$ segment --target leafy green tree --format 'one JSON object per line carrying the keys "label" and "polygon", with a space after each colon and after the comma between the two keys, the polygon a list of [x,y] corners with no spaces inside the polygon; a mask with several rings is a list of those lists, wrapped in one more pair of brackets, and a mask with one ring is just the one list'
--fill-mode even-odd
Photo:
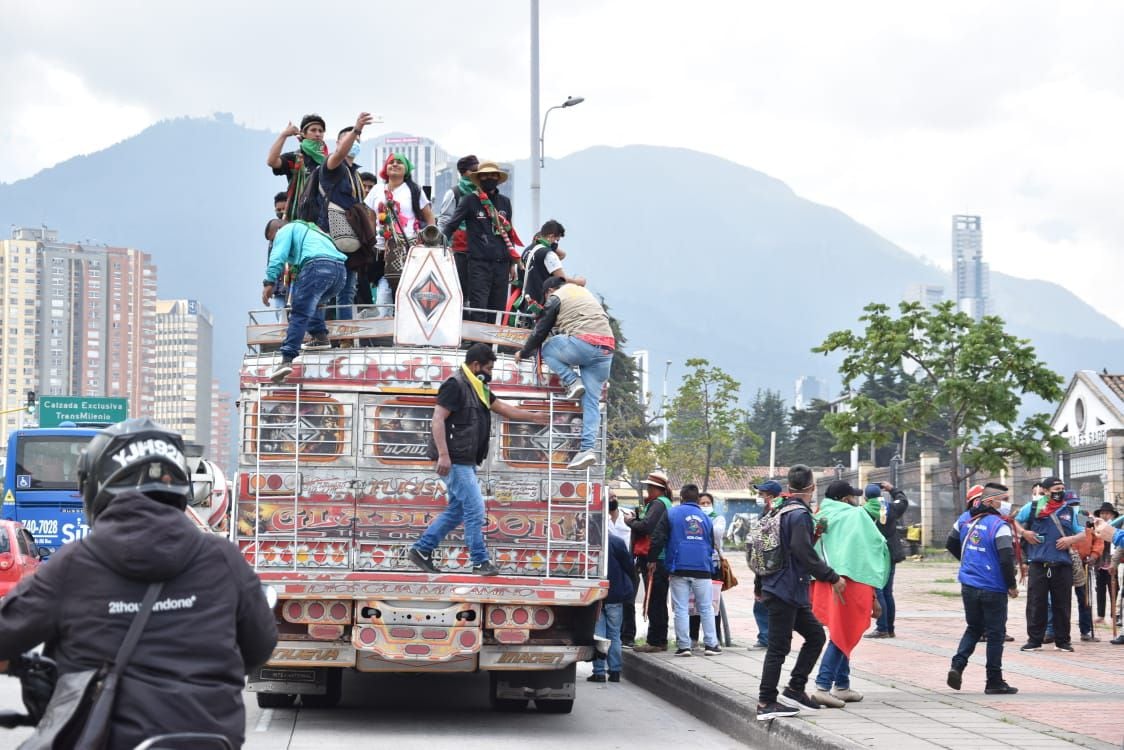
{"label": "leafy green tree", "polygon": [[880,402],[859,391],[850,399],[850,411],[825,416],[825,424],[836,438],[837,449],[873,441],[878,445],[905,431],[937,440],[948,451],[956,495],[962,497],[963,482],[979,471],[998,473],[1017,457],[1025,466],[1045,466],[1050,464],[1049,451],[1064,449],[1065,441],[1051,430],[1048,414],[1035,414],[1019,422],[1019,409],[1024,395],[1031,394],[1052,402],[1062,398],[1062,378],[1040,361],[1030,343],[1005,331],[1002,318],[987,315],[978,323],[947,301],[929,310],[914,302],[902,302],[895,318],[884,304],[869,304],[860,320],[866,327],[861,335],[847,329],[831,333],[813,352],[845,354],[839,369],[846,387],[867,376],[892,371],[908,378],[904,396]]}
{"label": "leafy green tree", "polygon": [[760,448],[752,458],[751,465],[763,466],[768,464],[770,448],[770,434],[776,431],[776,455],[779,464],[787,449],[791,440],[791,430],[784,400],[779,391],[758,389],[749,410],[746,422],[747,431],[755,436],[760,436]]}
{"label": "leafy green tree", "polygon": [[[632,477],[643,476],[655,463],[655,447],[651,440],[653,428],[645,413],[644,401],[647,395],[641,393],[638,373],[634,359],[623,351],[627,340],[621,330],[620,321],[609,312],[609,319],[618,347],[612,358],[606,406],[607,462],[607,476],[616,477],[627,471]],[[608,314],[608,305],[602,302]]]}
{"label": "leafy green tree", "polygon": [[790,413],[789,422],[792,432],[792,438],[784,455],[784,460],[777,462],[783,464],[803,463],[812,466],[826,467],[835,465],[839,461],[846,463],[849,459],[848,452],[833,450],[836,440],[834,436],[824,425],[824,418],[830,414],[830,406],[827,401],[815,399],[804,409],[793,409]]}
{"label": "leafy green tree", "polygon": [[[667,410],[669,439],[659,447],[659,456],[666,468],[700,479],[703,489],[707,489],[711,468],[734,465],[734,461],[746,461],[744,456],[757,454],[761,441],[746,428],[747,411],[737,406],[740,399],[740,384],[720,368],[711,366],[706,359],[695,358],[686,361],[688,371]],[[741,443],[745,455],[733,456],[735,445]]]}
{"label": "leafy green tree", "polygon": [[[903,460],[909,460],[909,456],[917,457],[921,452],[928,451],[946,453],[944,441],[932,436],[945,434],[946,425],[939,424],[939,419],[937,424],[930,425],[929,429],[915,433],[897,432],[889,436],[887,442],[874,444],[875,451],[872,460],[876,466],[888,466],[891,458],[896,454],[900,454]],[[897,368],[870,375],[859,389],[860,393],[879,403],[899,401],[908,397],[909,386],[915,384],[914,377]],[[862,455],[867,455],[865,446],[861,446]]]}

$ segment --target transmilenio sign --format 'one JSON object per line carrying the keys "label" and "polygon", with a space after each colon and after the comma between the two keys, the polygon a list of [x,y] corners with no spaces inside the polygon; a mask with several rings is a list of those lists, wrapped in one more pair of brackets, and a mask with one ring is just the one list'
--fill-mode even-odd
{"label": "transmilenio sign", "polygon": [[79,427],[96,427],[107,426],[125,420],[128,415],[127,398],[112,397],[40,396],[39,401],[39,426],[43,428],[57,427],[64,422],[72,422]]}

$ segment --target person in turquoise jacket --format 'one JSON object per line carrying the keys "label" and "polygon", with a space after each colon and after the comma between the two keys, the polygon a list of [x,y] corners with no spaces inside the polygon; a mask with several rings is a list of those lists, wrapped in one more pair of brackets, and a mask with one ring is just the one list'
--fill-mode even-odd
{"label": "person in turquoise jacket", "polygon": [[288,264],[296,278],[291,290],[291,308],[286,335],[280,349],[282,360],[268,375],[272,381],[279,384],[293,371],[292,362],[300,353],[305,332],[311,333],[314,340],[304,348],[325,349],[330,347],[328,331],[320,305],[339,294],[346,280],[345,255],[338,250],[330,237],[314,224],[302,221],[293,221],[282,227],[275,235],[263,284],[262,303],[267,306],[274,292],[274,288]]}

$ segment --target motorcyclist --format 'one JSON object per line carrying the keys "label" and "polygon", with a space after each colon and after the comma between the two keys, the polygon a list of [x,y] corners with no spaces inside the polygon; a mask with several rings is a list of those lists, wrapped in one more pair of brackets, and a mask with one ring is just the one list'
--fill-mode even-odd
{"label": "motorcyclist", "polygon": [[108,747],[131,747],[153,735],[169,732],[212,732],[226,735],[237,748],[243,743],[245,718],[242,694],[245,673],[267,661],[278,639],[275,621],[259,580],[229,540],[199,531],[183,513],[193,489],[183,456],[183,440],[146,417],[118,423],[94,436],[79,461],[78,474],[85,512],[93,531],[87,537],[62,547],[35,575],[25,578],[0,604],[0,661],[0,669],[7,668],[7,661],[43,642],[61,674],[92,669],[111,663],[150,582],[164,581],[164,586],[119,685]]}

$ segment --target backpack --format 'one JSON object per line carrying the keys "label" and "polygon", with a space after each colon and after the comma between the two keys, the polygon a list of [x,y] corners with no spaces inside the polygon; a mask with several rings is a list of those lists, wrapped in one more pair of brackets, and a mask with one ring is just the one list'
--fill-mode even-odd
{"label": "backpack", "polygon": [[751,530],[746,539],[746,552],[747,562],[751,570],[759,576],[767,576],[778,572],[784,568],[786,564],[784,550],[781,538],[782,518],[785,513],[794,510],[807,510],[797,502],[776,507],[760,517],[758,524]]}
{"label": "backpack", "polygon": [[296,210],[293,218],[303,221],[314,223],[319,222],[323,201],[321,195],[320,180],[321,168],[318,164],[310,173],[303,183],[301,191],[297,199]]}

